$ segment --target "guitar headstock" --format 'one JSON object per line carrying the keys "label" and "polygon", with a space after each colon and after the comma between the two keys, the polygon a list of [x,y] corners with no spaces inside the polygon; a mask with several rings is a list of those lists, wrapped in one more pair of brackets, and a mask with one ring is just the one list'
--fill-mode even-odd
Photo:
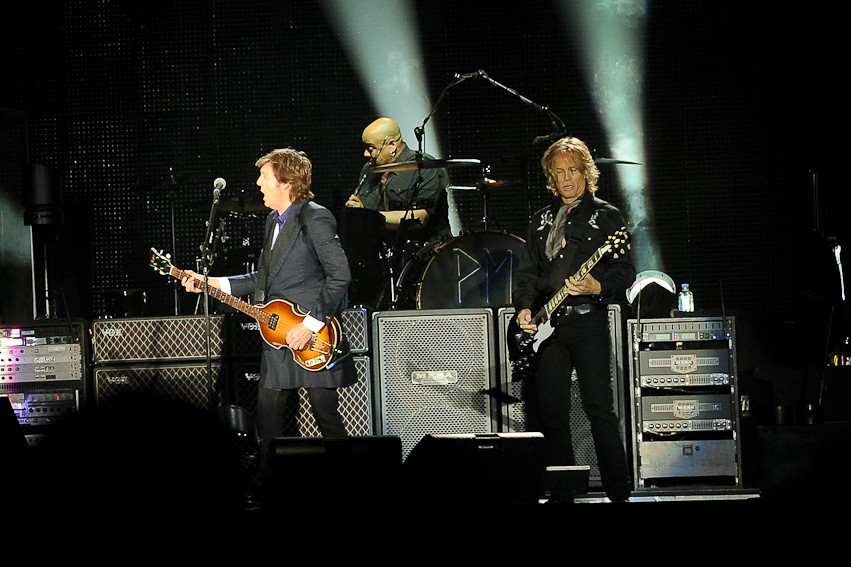
{"label": "guitar headstock", "polygon": [[165,254],[161,251],[158,251],[151,247],[151,256],[150,263],[151,267],[163,275],[170,275],[171,268],[173,267],[170,258],[170,254]]}

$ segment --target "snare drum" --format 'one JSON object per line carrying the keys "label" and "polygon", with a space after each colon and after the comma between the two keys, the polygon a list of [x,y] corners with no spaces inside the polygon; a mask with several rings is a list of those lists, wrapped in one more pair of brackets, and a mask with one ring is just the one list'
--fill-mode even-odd
{"label": "snare drum", "polygon": [[406,265],[400,276],[400,287],[408,289],[414,288],[416,309],[441,309],[509,306],[512,302],[512,289],[519,260],[525,241],[517,236],[498,231],[483,230],[469,233],[438,244],[426,254],[421,254]]}

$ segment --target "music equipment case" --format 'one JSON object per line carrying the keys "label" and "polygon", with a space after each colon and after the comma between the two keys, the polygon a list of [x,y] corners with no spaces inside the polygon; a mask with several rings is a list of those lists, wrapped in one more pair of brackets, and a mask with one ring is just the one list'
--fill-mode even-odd
{"label": "music equipment case", "polygon": [[697,486],[741,488],[740,416],[735,344],[735,321],[733,317],[694,317],[665,319],[629,320],[626,329],[631,342],[630,376],[632,383],[630,394],[634,475],[637,490],[692,488]]}

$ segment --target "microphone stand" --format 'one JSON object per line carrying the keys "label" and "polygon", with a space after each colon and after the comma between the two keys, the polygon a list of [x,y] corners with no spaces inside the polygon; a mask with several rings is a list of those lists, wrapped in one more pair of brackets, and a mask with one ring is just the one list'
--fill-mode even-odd
{"label": "microphone stand", "polygon": [[566,134],[566,128],[562,120],[546,106],[541,105],[531,100],[518,92],[514,89],[502,84],[491,78],[483,71],[479,71],[482,77],[486,79],[489,83],[510,93],[539,112],[547,114],[556,131],[545,138],[549,138],[556,135],[562,137]]}
{"label": "microphone stand", "polygon": [[220,191],[217,186],[214,190],[214,196],[207,225],[207,231],[204,242],[201,246],[202,256],[201,260],[202,264],[203,282],[203,299],[205,323],[206,359],[206,365],[209,393],[209,399],[211,403],[214,399],[215,389],[213,385],[212,366],[211,338],[212,328],[209,307],[209,297],[208,284],[209,272],[213,259],[213,255],[216,233],[213,227],[217,214],[220,198]]}
{"label": "microphone stand", "polygon": [[[475,78],[483,78],[491,84],[508,92],[516,97],[523,102],[537,111],[547,115],[555,130],[554,132],[546,136],[537,137],[532,144],[537,144],[539,140],[550,140],[557,137],[564,137],[566,134],[566,128],[562,120],[546,106],[539,104],[524,96],[514,89],[502,84],[488,76],[484,70],[477,70],[477,71],[461,75],[455,74],[455,80],[451,82],[443,89],[430,113],[419,127],[415,128],[415,133],[419,143],[420,151],[422,151],[422,138],[424,134],[426,124],[434,114],[445,96],[448,90],[468,79]],[[527,183],[527,193],[529,188]]]}
{"label": "microphone stand", "polygon": [[[176,194],[174,188],[176,184],[173,173],[171,171],[168,178],[171,189],[170,187],[168,194],[170,217],[171,241],[171,250],[176,252],[176,231],[175,208],[175,200]],[[174,292],[174,315],[178,316],[179,314],[180,294],[178,281],[173,284]]]}
{"label": "microphone stand", "polygon": [[[423,154],[420,144],[420,148],[415,153],[415,158],[418,164],[417,171],[417,178],[408,201],[404,215],[400,220],[399,226],[396,232],[390,265],[391,293],[391,304],[395,310],[399,298],[398,293],[401,289],[397,289],[400,282],[396,280],[394,270],[392,265],[394,261],[399,262],[401,268],[408,259],[404,257],[403,250],[403,246],[407,236],[410,225],[417,221],[413,216],[413,210],[414,204],[422,186],[423,180],[422,172]],[[408,217],[410,213],[411,218]]]}

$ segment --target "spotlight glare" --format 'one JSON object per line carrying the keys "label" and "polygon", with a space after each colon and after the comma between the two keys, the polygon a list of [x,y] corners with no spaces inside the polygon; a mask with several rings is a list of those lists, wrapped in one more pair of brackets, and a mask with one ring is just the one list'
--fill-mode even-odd
{"label": "spotlight glare", "polygon": [[654,243],[650,234],[650,213],[645,204],[646,172],[646,161],[644,153],[642,112],[643,106],[644,52],[643,48],[644,30],[647,8],[644,0],[624,0],[619,2],[594,1],[575,1],[561,4],[565,25],[582,57],[583,69],[599,117],[607,134],[613,157],[642,164],[643,166],[623,165],[614,170],[618,176],[628,207],[627,213],[636,233],[636,270],[661,268]]}

